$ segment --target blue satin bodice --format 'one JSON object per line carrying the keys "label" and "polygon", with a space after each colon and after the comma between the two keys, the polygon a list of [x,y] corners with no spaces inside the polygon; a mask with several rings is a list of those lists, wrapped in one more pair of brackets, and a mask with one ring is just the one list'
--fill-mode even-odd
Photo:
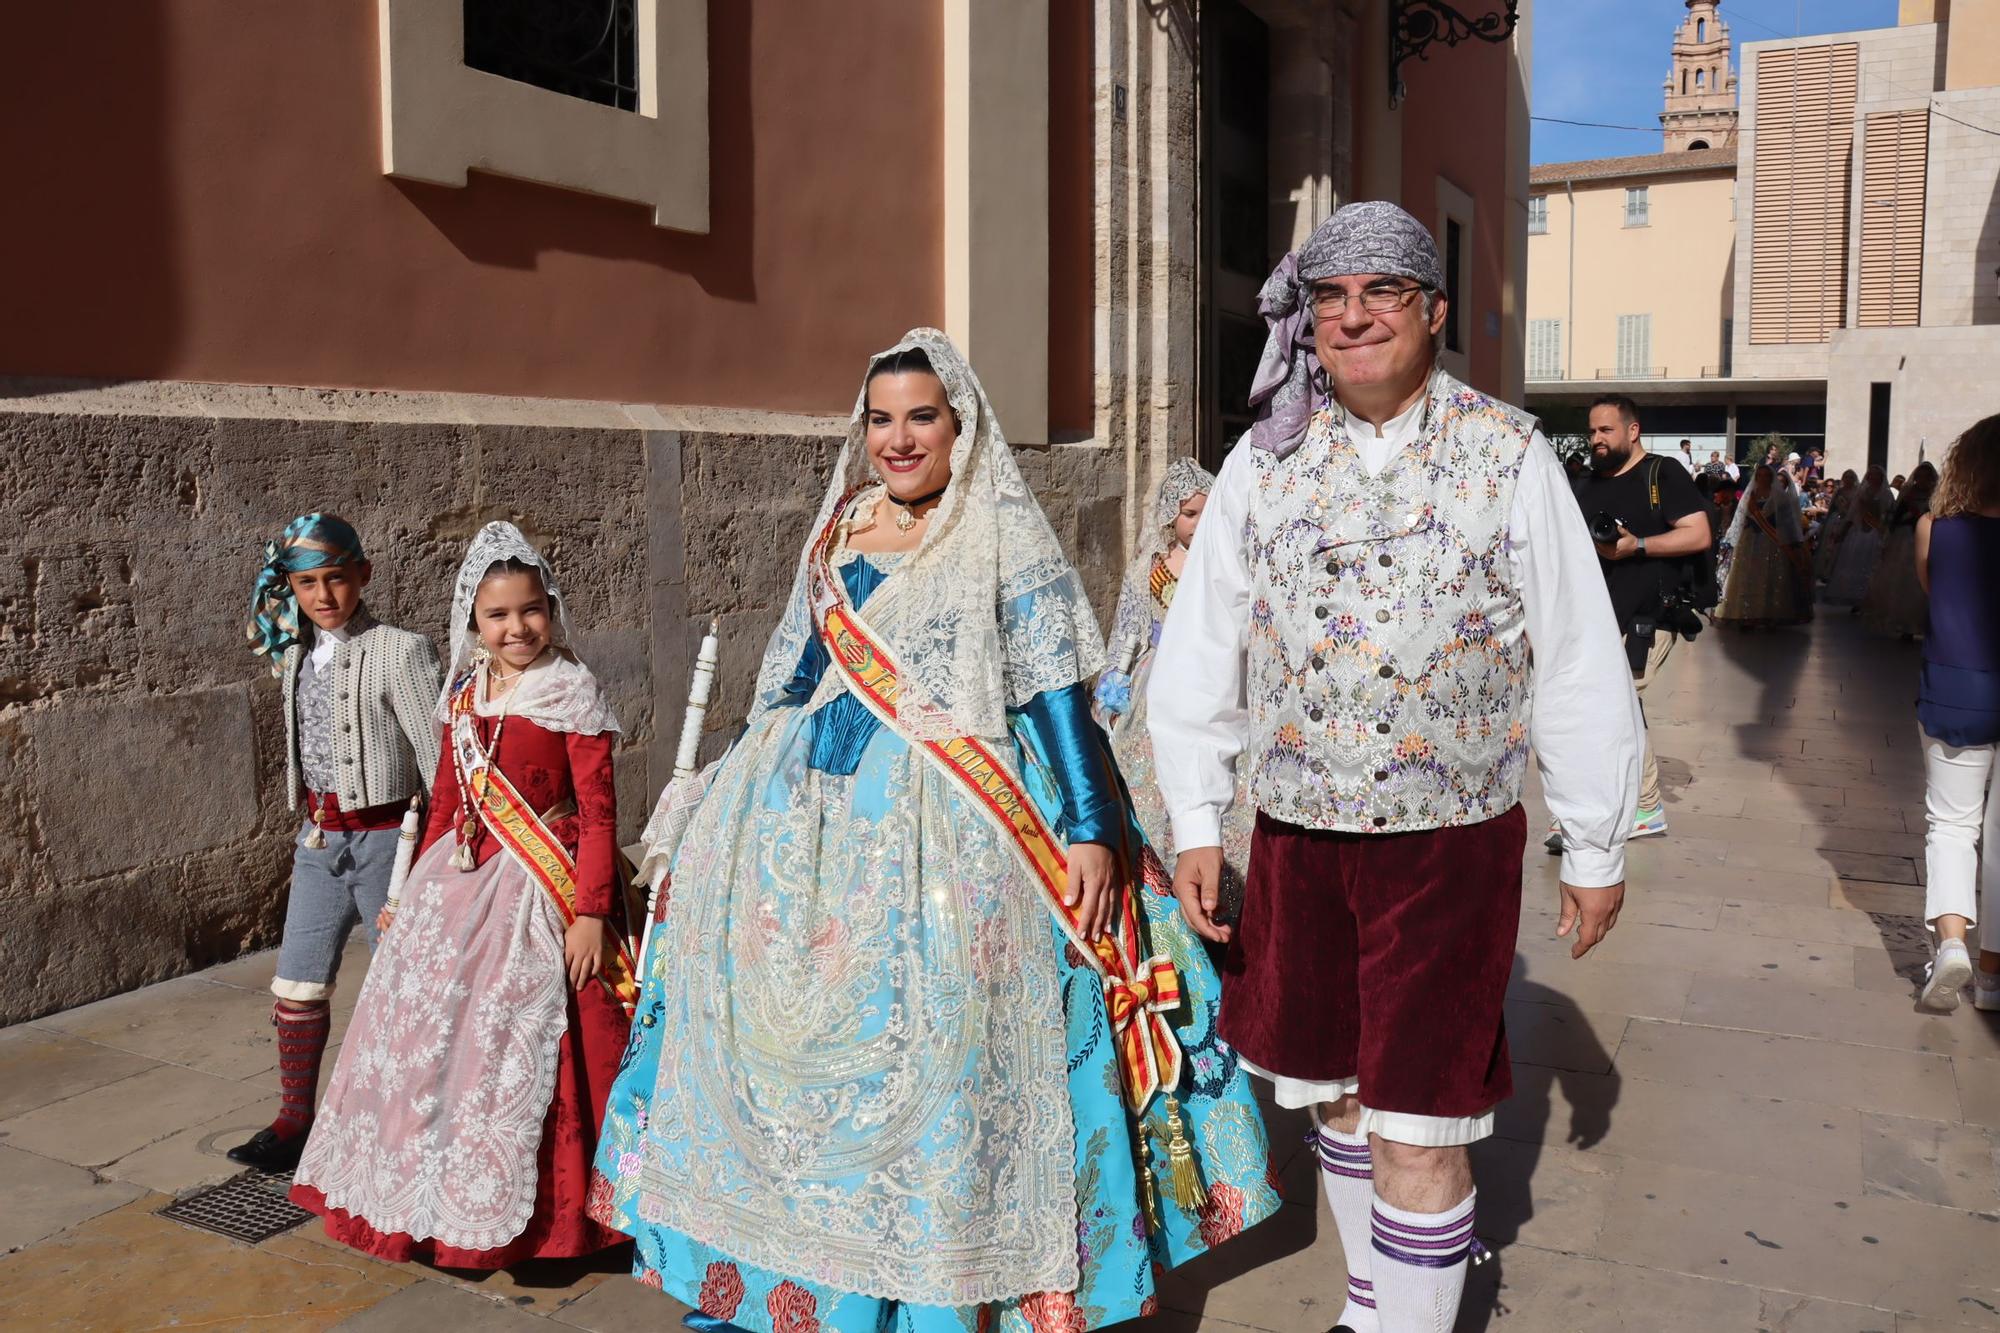
{"label": "blue satin bodice", "polygon": [[[1033,696],[1023,709],[1010,711],[1010,719],[1054,775],[1061,792],[1065,841],[1122,846],[1126,842],[1124,800],[1106,738],[1090,715],[1090,690],[1085,683]],[[857,770],[864,750],[882,724],[854,694],[844,691],[819,707],[808,720],[809,767],[832,775],[851,776]],[[778,703],[801,707],[811,698],[830,662],[824,644],[816,635],[806,645]],[[850,602],[859,610],[887,576],[865,557],[839,567]]]}

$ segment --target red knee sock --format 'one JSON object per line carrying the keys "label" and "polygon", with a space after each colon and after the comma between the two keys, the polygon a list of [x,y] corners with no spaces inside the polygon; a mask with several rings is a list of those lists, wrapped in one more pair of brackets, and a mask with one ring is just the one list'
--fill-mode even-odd
{"label": "red knee sock", "polygon": [[276,1026],[282,1103],[280,1111],[271,1128],[282,1138],[288,1139],[308,1128],[313,1120],[316,1087],[330,1028],[330,1009],[324,1002],[305,1007],[281,1000],[274,1008],[273,1021]]}

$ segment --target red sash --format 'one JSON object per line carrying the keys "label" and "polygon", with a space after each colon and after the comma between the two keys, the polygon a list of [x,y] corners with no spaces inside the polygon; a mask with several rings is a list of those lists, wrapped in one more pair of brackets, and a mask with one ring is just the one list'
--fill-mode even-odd
{"label": "red sash", "polygon": [[[556,905],[565,927],[575,923],[575,861],[480,746],[473,720],[477,683],[477,672],[468,674],[451,702],[453,758],[458,767],[464,803],[476,812],[485,827],[545,891]],[[613,923],[606,923],[610,951],[600,977],[629,1018],[634,1013],[639,994],[633,960],[622,934]]]}
{"label": "red sash", "polygon": [[[1180,978],[1164,954],[1141,960],[1137,901],[1130,885],[1121,896],[1111,938],[1084,939],[1076,909],[1067,904],[1068,870],[1066,850],[1039,812],[998,748],[972,737],[922,742],[904,737],[954,781],[1003,836],[1037,887],[1063,934],[1100,979],[1115,1036],[1126,1099],[1134,1113],[1142,1113],[1159,1090],[1173,1091],[1181,1076],[1182,1052],[1166,1016],[1181,1004]],[[886,725],[897,731],[898,674],[889,650],[848,602],[844,586],[827,562],[833,537],[855,494],[850,492],[835,509],[833,519],[816,540],[809,559],[815,620],[825,648],[855,694]]]}

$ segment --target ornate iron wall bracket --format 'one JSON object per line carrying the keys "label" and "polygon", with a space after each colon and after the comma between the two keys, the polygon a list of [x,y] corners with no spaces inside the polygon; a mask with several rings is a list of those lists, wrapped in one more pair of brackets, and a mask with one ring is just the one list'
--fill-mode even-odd
{"label": "ornate iron wall bracket", "polygon": [[1441,42],[1450,48],[1473,37],[1494,44],[1510,39],[1518,22],[1520,0],[1504,0],[1504,12],[1488,12],[1473,18],[1443,0],[1389,0],[1389,83],[1392,109],[1403,99],[1404,87],[1399,71],[1402,64],[1411,57],[1428,60],[1428,47]]}

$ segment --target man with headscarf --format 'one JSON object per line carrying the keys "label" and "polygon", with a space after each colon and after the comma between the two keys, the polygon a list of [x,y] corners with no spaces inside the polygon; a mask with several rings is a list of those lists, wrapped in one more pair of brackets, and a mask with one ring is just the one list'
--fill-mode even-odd
{"label": "man with headscarf", "polygon": [[[1556,457],[1531,417],[1464,385],[1436,365],[1447,310],[1444,275],[1431,234],[1399,207],[1366,202],[1341,209],[1275,271],[1260,299],[1272,332],[1251,393],[1254,427],[1224,463],[1166,623],[1149,701],[1153,740],[1178,852],[1175,890],[1192,925],[1228,945],[1221,1033],[1285,1106],[1316,1106],[1323,1178],[1350,1268],[1342,1325],[1362,1333],[1449,1329],[1475,1244],[1468,1144],[1492,1133],[1494,1107],[1512,1091],[1501,1013],[1518,931],[1525,821],[1518,801],[1529,748],[1536,752],[1548,803],[1566,831],[1558,931],[1581,958],[1615,922],[1623,894],[1623,848],[1637,799],[1642,723],[1594,548]],[[1216,920],[1220,824],[1241,753],[1258,813],[1244,909],[1233,926]]]}
{"label": "man with headscarf", "polygon": [[267,658],[283,689],[287,809],[305,809],[295,848],[286,917],[273,982],[281,1106],[272,1124],[226,1153],[233,1160],[265,1171],[291,1171],[300,1160],[314,1116],[318,1074],[330,1032],[330,999],[346,940],[358,922],[373,948],[377,917],[387,897],[403,813],[433,780],[441,739],[430,712],[442,680],[429,638],[375,621],[362,599],[373,569],[351,524],[330,513],[297,516],[264,548],[246,631],[253,653]]}

